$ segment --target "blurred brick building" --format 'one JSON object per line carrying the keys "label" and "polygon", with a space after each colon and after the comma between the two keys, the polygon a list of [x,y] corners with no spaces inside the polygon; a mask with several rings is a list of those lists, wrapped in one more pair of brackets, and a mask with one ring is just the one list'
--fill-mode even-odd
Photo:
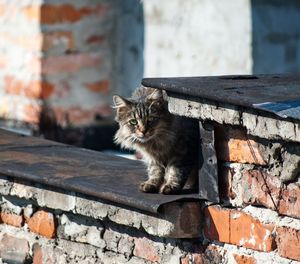
{"label": "blurred brick building", "polygon": [[300,3],[296,0],[281,1],[251,0],[233,0],[229,1],[207,0],[168,0],[164,1],[156,0],[22,0],[0,0],[0,118],[17,122],[21,121],[37,127],[40,121],[41,112],[46,113],[48,119],[54,119],[57,124],[62,127],[91,125],[99,120],[112,119],[111,98],[114,93],[129,95],[134,88],[138,86],[142,77],[211,75],[300,72]]}
{"label": "blurred brick building", "polygon": [[[40,122],[40,115],[43,111],[48,113],[48,117],[55,118],[57,123],[62,126],[79,126],[93,123],[95,120],[112,116],[111,106],[111,97],[113,93],[118,93],[121,88],[126,91],[127,87],[137,86],[142,76],[142,70],[141,66],[143,33],[127,40],[123,38],[126,33],[126,28],[138,32],[141,23],[137,23],[132,20],[141,19],[140,3],[133,1],[105,1],[31,0],[22,1],[0,0],[0,117],[6,120],[26,122],[34,126]],[[128,46],[140,55],[128,55],[128,60],[136,59],[129,70],[134,73],[123,73],[123,50]]]}

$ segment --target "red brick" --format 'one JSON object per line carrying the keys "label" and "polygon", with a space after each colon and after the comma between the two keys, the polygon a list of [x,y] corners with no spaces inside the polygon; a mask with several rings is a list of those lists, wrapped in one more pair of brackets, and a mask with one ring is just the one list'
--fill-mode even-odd
{"label": "red brick", "polygon": [[42,82],[41,85],[42,85],[41,98],[44,99],[48,99],[54,92],[54,85],[47,82]]}
{"label": "red brick", "polygon": [[50,247],[46,244],[43,246],[41,246],[37,244],[36,243],[33,247],[33,257],[32,264],[61,264],[59,263],[65,264],[63,263],[68,263],[65,258],[62,255],[54,254],[58,252],[54,249],[56,248]]}
{"label": "red brick", "polygon": [[38,124],[39,122],[41,107],[38,105],[30,104],[26,104],[28,105],[24,105],[23,108],[22,115],[23,113],[22,120],[24,122],[31,123],[35,124]]}
{"label": "red brick", "polygon": [[107,7],[103,5],[98,5],[94,7],[87,7],[75,8],[75,6],[68,4],[55,5],[47,4],[43,4],[41,8],[41,23],[46,24],[69,23],[73,23],[78,21],[87,16],[96,15],[102,15],[106,11]]}
{"label": "red brick", "polygon": [[17,79],[10,75],[8,75],[4,77],[4,84],[5,92],[9,94],[18,95],[24,95],[29,98],[37,99],[42,98],[44,99],[49,97],[53,91],[55,87],[51,84],[47,82],[39,80],[33,80],[27,83],[25,83],[22,81]]}
{"label": "red brick", "polygon": [[23,87],[23,92],[25,95],[26,96],[30,98],[34,98],[37,99],[41,97],[43,82],[39,80],[34,80],[36,81],[32,81],[27,84],[26,83]]}
{"label": "red brick", "polygon": [[265,224],[261,223],[258,219],[256,219],[251,216],[241,212],[235,211],[237,210],[232,210],[230,220],[230,243],[237,245],[244,246],[244,247],[267,252],[272,251],[275,247],[275,242],[273,237],[272,232],[275,226],[271,224]]}
{"label": "red brick", "polygon": [[65,47],[65,51],[75,50],[75,43],[73,37],[73,33],[70,31],[56,31],[54,32],[48,32],[44,33],[43,44],[42,50],[45,51],[51,50],[53,48],[59,45],[63,45]]}
{"label": "red brick", "polygon": [[256,264],[256,260],[253,258],[255,257],[243,255],[233,254],[235,260],[237,264]]}
{"label": "red brick", "polygon": [[268,174],[257,170],[251,170],[243,172],[242,183],[243,187],[244,185],[243,192],[243,201],[248,204],[252,204],[263,205],[268,208],[275,209],[278,205],[278,201],[280,193],[280,189],[278,188],[281,184],[279,179]]}
{"label": "red brick", "polygon": [[24,87],[24,85],[21,81],[17,80],[12,76],[10,75],[8,75],[4,77],[4,88],[6,93],[18,95],[21,94],[22,91]]}
{"label": "red brick", "polygon": [[205,221],[204,234],[208,239],[233,244],[244,247],[267,252],[273,250],[275,246],[274,240],[272,233],[274,226],[270,224],[264,224],[260,222],[260,221],[245,213],[237,210],[230,209],[226,209],[219,206],[210,206],[205,209]]}
{"label": "red brick", "polygon": [[296,184],[292,183],[289,184],[283,187],[281,194],[281,198],[279,202],[279,213],[282,214],[294,217],[300,219],[300,186]]}
{"label": "red brick", "polygon": [[196,253],[192,254],[190,254],[186,256],[181,258],[180,261],[181,264],[191,264],[189,263],[198,264],[204,264],[202,256],[202,254]]}
{"label": "red brick", "polygon": [[55,246],[54,248],[50,247],[46,244],[43,246],[40,245],[36,243],[36,244],[33,245],[33,257],[32,264],[49,264],[68,263],[62,259],[64,259],[65,258],[60,258],[59,255],[55,254]]}
{"label": "red brick", "polygon": [[218,206],[209,206],[207,207],[206,207],[204,212],[205,216],[205,224],[204,233],[206,237],[212,240],[214,240],[224,242],[229,242],[230,240],[230,210],[224,209]]}
{"label": "red brick", "polygon": [[95,121],[96,114],[103,117],[107,117],[111,115],[111,108],[107,105],[103,105],[105,106],[100,106],[89,109],[84,109],[79,106],[73,106],[68,108],[58,107],[54,107],[53,109],[57,118],[58,123],[61,124],[77,124],[75,125],[82,124],[87,124]]}
{"label": "red brick", "polygon": [[300,186],[294,183],[290,183],[286,185],[282,185],[280,180],[278,178],[266,173],[256,170],[252,170],[250,171],[244,172],[242,180],[243,190],[243,200],[245,203],[262,205],[271,209],[277,209],[280,214],[286,215],[298,218],[300,219]]}
{"label": "red brick", "polygon": [[28,226],[31,232],[33,232],[39,234],[48,238],[54,238],[56,234],[56,222],[55,218],[53,214],[45,211],[44,210],[40,210],[33,214],[33,215],[28,221]]}
{"label": "red brick", "polygon": [[22,215],[18,215],[11,213],[1,212],[1,219],[3,223],[17,227],[22,227],[24,224],[24,219]]}
{"label": "red brick", "polygon": [[88,89],[89,90],[96,93],[107,93],[109,91],[109,87],[110,85],[109,80],[102,80],[92,83],[87,83],[86,86]]}
{"label": "red brick", "polygon": [[84,68],[93,67],[97,67],[101,64],[102,60],[101,54],[97,53],[80,53],[82,54],[77,54],[57,56],[50,56],[44,59],[42,63],[42,73],[51,75],[55,74],[68,73],[75,73],[79,71],[80,69]]}
{"label": "red brick", "polygon": [[266,161],[264,159],[260,149],[259,144],[249,137],[245,131],[239,128],[233,128],[229,126],[215,126],[215,138],[216,150],[217,156],[219,160],[226,161],[242,163],[246,163],[262,165],[266,165]]}
{"label": "red brick", "polygon": [[300,261],[300,230],[298,230],[288,227],[278,227],[276,231],[277,231],[277,236],[276,240],[278,248],[278,252],[280,256],[291,259],[295,260]]}
{"label": "red brick", "polygon": [[161,261],[161,257],[158,254],[158,249],[153,245],[151,241],[146,238],[135,238],[134,242],[135,244],[133,254],[138,257],[141,258],[154,262],[159,262]]}
{"label": "red brick", "polygon": [[42,99],[54,99],[54,100],[58,98],[61,99],[69,98],[71,89],[70,82],[69,84],[68,80],[63,79],[56,82],[51,83],[47,81],[44,81],[41,83],[42,87],[40,97]]}
{"label": "red brick", "polygon": [[90,44],[99,44],[103,43],[103,42],[105,39],[106,38],[102,35],[93,35],[91,36],[87,39],[87,43]]}
{"label": "red brick", "polygon": [[36,264],[43,264],[43,254],[42,249],[38,244],[34,244],[33,249],[33,262],[31,263]]}

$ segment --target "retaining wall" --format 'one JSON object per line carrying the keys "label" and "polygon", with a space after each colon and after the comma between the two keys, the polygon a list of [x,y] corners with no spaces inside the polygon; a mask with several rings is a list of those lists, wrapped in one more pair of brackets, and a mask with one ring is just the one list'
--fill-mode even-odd
{"label": "retaining wall", "polygon": [[1,200],[0,255],[4,263],[159,263],[179,263],[183,264],[200,263],[300,263],[300,185],[298,176],[299,142],[261,138],[247,134],[246,128],[215,124],[215,143],[219,167],[219,190],[221,200],[219,204],[212,204],[202,201],[170,203],[162,206],[157,214],[150,214],[139,210],[63,189],[53,189],[48,186],[22,180],[12,177],[1,176],[0,186]]}

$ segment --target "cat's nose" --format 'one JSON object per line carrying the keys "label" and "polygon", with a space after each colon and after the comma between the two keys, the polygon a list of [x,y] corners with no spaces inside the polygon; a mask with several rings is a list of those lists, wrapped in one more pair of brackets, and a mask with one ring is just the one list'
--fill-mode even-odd
{"label": "cat's nose", "polygon": [[139,128],[136,132],[136,134],[140,137],[144,137],[146,133],[147,132],[145,128]]}
{"label": "cat's nose", "polygon": [[144,135],[146,132],[146,128],[144,126],[140,126],[142,127],[139,127],[139,131],[142,132],[140,133]]}
{"label": "cat's nose", "polygon": [[145,134],[139,131],[136,131],[135,135],[139,138],[144,138]]}

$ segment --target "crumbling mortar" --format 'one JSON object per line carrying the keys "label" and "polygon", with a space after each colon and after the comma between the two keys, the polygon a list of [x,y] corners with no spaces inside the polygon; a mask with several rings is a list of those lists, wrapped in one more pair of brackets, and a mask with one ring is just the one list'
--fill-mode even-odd
{"label": "crumbling mortar", "polygon": [[[202,120],[208,119],[221,124],[226,124],[237,125],[242,123],[249,133],[255,136],[260,136],[268,139],[272,139],[276,140],[280,139],[295,142],[300,142],[300,136],[298,135],[296,127],[299,123],[295,120],[282,118],[273,114],[258,110],[254,110],[243,107],[233,107],[232,105],[220,104],[217,111],[219,113],[213,113],[216,108],[216,102],[204,99],[184,98],[175,98],[169,97],[169,108],[170,112],[184,116],[185,115]],[[289,133],[283,133],[286,129]],[[292,126],[293,131],[289,130]],[[201,109],[198,111],[195,109],[197,108]],[[188,103],[190,107],[186,107]],[[206,111],[202,111],[205,107]],[[271,129],[273,133],[269,133]],[[273,132],[273,127],[276,128]],[[242,117],[240,116],[242,111]],[[284,129],[281,129],[283,125]]]}
{"label": "crumbling mortar", "polygon": [[[256,136],[248,135],[247,140],[253,139],[254,141],[258,143],[258,147],[262,155],[264,160],[266,161],[266,165],[259,165],[261,169],[265,171],[274,176],[278,177],[283,182],[290,182],[295,180],[300,174],[300,144],[287,142],[281,139],[279,140],[270,140]],[[259,163],[255,153],[250,143],[248,143],[251,152],[253,157],[256,161],[256,163]],[[234,129],[238,128],[235,126],[230,126]]]}

